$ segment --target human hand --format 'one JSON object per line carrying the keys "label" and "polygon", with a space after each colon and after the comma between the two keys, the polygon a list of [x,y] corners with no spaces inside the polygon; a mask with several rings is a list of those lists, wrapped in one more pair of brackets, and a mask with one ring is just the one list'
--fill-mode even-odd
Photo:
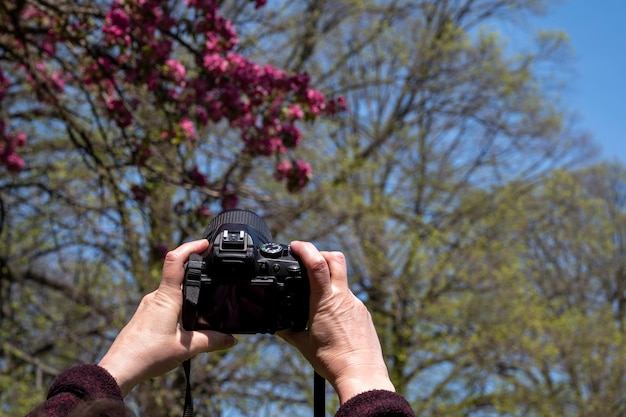
{"label": "human hand", "polygon": [[313,366],[316,371],[333,385],[342,404],[357,394],[376,389],[395,391],[383,359],[381,346],[370,314],[366,307],[350,290],[348,285],[346,259],[341,252],[320,252],[310,243],[294,241],[290,246],[293,253],[300,258],[307,269],[311,288],[309,330],[300,332],[282,332],[278,334],[298,349]]}
{"label": "human hand", "polygon": [[186,243],[167,253],[164,263],[161,282],[157,290],[144,296],[133,317],[121,331],[98,365],[104,368],[116,379],[124,396],[135,386],[146,379],[161,375],[179,366],[186,360],[199,353],[228,349],[238,342],[232,335],[211,331],[188,331],[182,328],[179,319],[182,307],[182,291],[181,287],[184,277],[184,265],[191,253],[201,253],[207,249],[209,242],[205,239]]}

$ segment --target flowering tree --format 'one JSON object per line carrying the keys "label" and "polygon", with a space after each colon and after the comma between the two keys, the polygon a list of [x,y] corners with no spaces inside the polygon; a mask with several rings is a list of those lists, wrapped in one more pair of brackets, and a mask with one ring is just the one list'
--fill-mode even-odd
{"label": "flowering tree", "polygon": [[[93,142],[94,133],[107,146],[116,147],[115,162],[116,166],[153,168],[157,147],[162,152],[174,152],[206,139],[198,132],[223,120],[239,133],[242,144],[240,152],[250,157],[273,156],[277,159],[276,179],[285,180],[290,191],[297,191],[305,185],[311,174],[309,164],[284,157],[287,150],[295,148],[302,139],[297,122],[313,120],[321,114],[334,114],[342,104],[341,100],[330,100],[309,86],[309,78],[304,74],[289,74],[272,66],[254,63],[234,50],[238,42],[237,34],[231,22],[220,15],[217,0],[158,1],[142,0],[117,0],[106,6],[99,6],[97,2],[50,2],[34,1],[3,1],[0,5],[1,48],[0,95],[3,110],[0,117],[0,163],[10,172],[21,172],[25,163],[19,152],[26,145],[28,135],[20,128],[24,123],[33,124],[44,119],[63,125],[73,146],[86,151]],[[182,181],[188,185],[206,185],[206,173],[189,158]],[[148,119],[136,113],[137,107],[148,108],[153,117]],[[136,184],[131,194],[141,199],[143,184]],[[265,0],[255,0],[255,8],[263,7]]]}
{"label": "flowering tree", "polygon": [[[24,387],[0,380],[0,404],[41,381],[40,388],[59,370],[79,361],[94,362],[126,319],[142,294],[155,288],[164,253],[188,237],[198,237],[213,209],[236,207],[245,198],[252,205],[265,190],[246,188],[246,180],[257,160],[290,192],[300,191],[312,177],[311,165],[295,156],[303,125],[342,110],[343,99],[330,99],[311,87],[307,74],[283,70],[269,64],[254,62],[245,56],[233,23],[222,14],[217,0],[115,0],[111,1],[67,0],[0,0],[0,246],[0,341],[0,367],[3,375],[13,375]],[[177,403],[153,386],[135,391],[146,415],[157,415],[158,402]],[[238,0],[232,5],[262,15],[265,1]]]}

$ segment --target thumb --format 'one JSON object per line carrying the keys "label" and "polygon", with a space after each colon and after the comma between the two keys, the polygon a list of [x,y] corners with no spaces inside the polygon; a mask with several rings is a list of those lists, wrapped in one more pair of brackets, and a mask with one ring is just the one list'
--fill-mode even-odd
{"label": "thumb", "polygon": [[236,345],[238,341],[233,335],[210,330],[206,330],[204,331],[191,331],[187,332],[188,342],[188,349],[191,356],[194,356],[200,353],[229,349]]}
{"label": "thumb", "polygon": [[303,263],[307,270],[311,291],[313,293],[322,294],[329,290],[331,284],[329,267],[327,261],[315,246],[309,242],[294,241],[289,245],[292,251]]}

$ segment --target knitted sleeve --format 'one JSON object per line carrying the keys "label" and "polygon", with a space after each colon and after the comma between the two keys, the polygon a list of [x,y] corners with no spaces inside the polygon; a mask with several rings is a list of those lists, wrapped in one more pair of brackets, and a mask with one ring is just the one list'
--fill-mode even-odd
{"label": "knitted sleeve", "polygon": [[415,417],[415,414],[406,400],[398,394],[390,391],[378,390],[373,390],[357,395],[349,400],[341,406],[334,417]]}
{"label": "knitted sleeve", "polygon": [[68,417],[74,415],[80,415],[80,411],[88,407],[98,407],[99,404],[106,405],[107,412],[106,416],[116,417],[125,415],[125,409],[120,388],[113,377],[104,369],[96,365],[79,365],[61,373],[55,380],[49,389],[47,400],[28,414],[27,417]]}
{"label": "knitted sleeve", "polygon": [[[95,365],[81,365],[70,369],[59,375],[50,388],[46,402],[29,413],[26,417],[67,417],[81,415],[80,411],[93,404],[101,403],[106,406],[107,414],[96,414],[111,417],[120,417],[126,415],[122,393],[114,378],[105,370]],[[406,400],[401,396],[390,391],[374,390],[357,395],[342,405],[334,417],[416,417]]]}

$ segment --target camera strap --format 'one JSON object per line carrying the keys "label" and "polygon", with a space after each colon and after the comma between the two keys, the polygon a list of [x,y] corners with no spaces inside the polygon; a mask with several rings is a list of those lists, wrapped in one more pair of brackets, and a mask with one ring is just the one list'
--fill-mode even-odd
{"label": "camera strap", "polygon": [[189,256],[189,259],[186,266],[183,300],[184,305],[182,321],[183,328],[187,330],[193,330],[198,316],[198,305],[200,296],[203,259],[201,255],[194,253]]}
{"label": "camera strap", "polygon": [[[200,295],[201,283],[201,275],[203,258],[200,254],[192,253],[189,258],[186,268],[183,301],[185,305],[182,316],[183,328],[187,330],[193,330],[194,328],[198,313],[198,304]],[[186,386],[185,399],[183,413],[183,417],[193,417],[194,412],[193,407],[193,401],[191,391],[191,380],[190,375],[191,359],[187,359],[182,365],[186,380]]]}
{"label": "camera strap", "polygon": [[191,360],[189,359],[182,364],[184,370],[186,381],[186,386],[185,399],[183,413],[183,417],[193,417],[194,412],[193,407],[193,401],[191,393],[190,368]]}
{"label": "camera strap", "polygon": [[314,405],[314,417],[325,417],[325,379],[315,371],[314,376],[314,397],[313,401]]}

